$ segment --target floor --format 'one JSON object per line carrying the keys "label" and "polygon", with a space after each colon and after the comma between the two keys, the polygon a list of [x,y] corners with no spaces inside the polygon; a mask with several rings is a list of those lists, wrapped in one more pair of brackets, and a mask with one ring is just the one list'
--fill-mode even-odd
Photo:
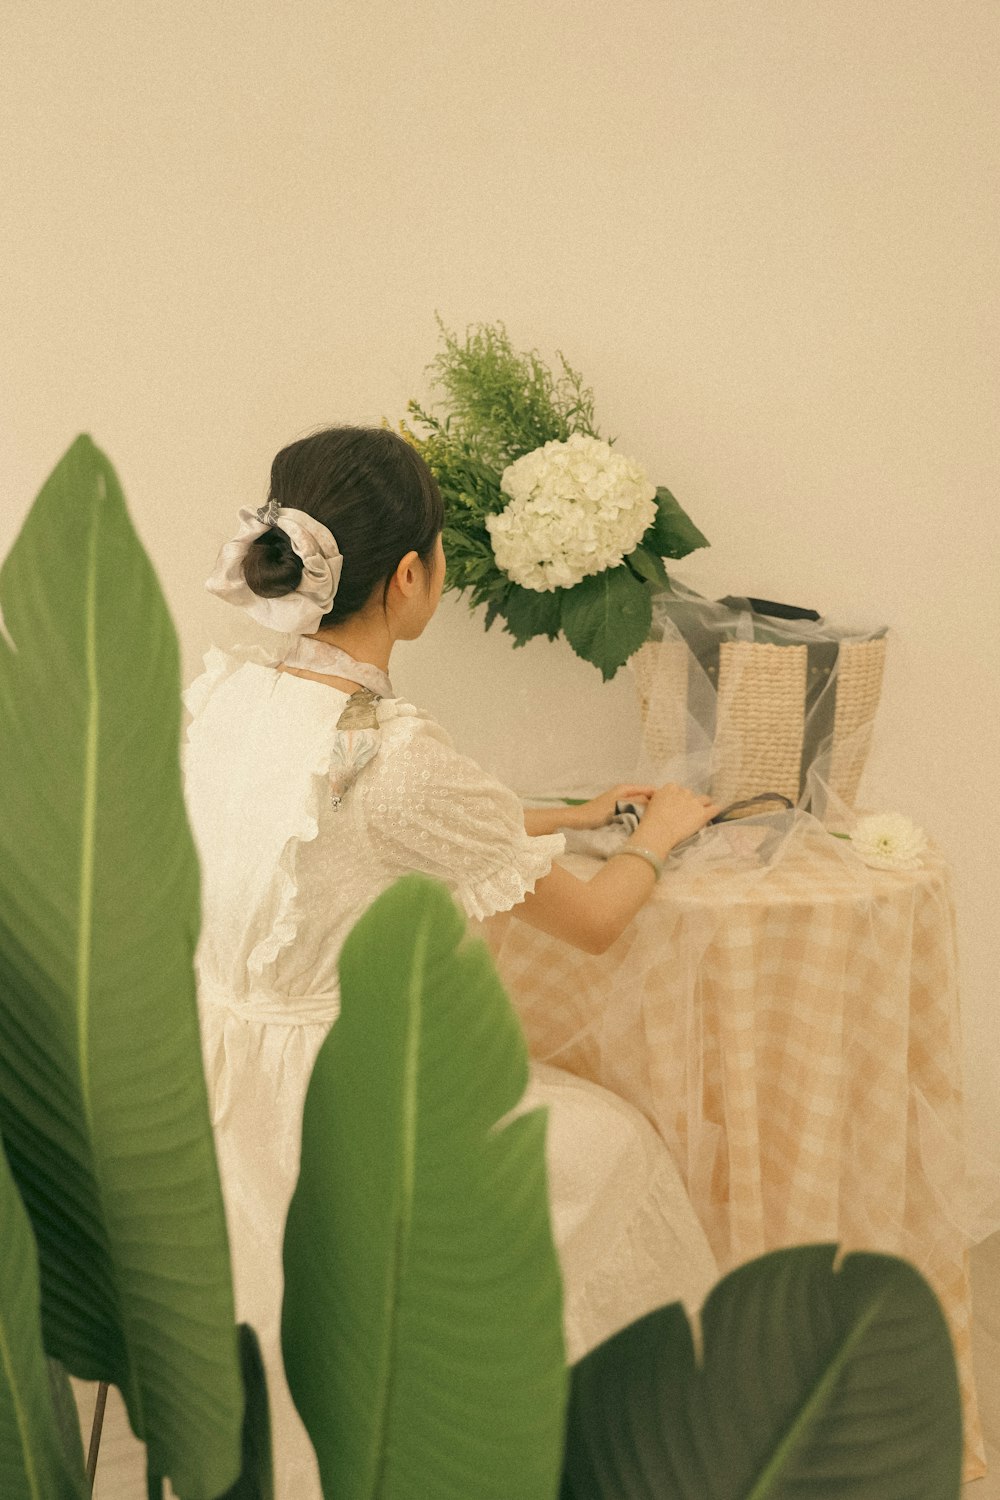
{"label": "floor", "polygon": [[[962,1487],[962,1500],[1000,1500],[1000,1232],[974,1249],[971,1254],[974,1318],[973,1345],[980,1404],[986,1444],[987,1476]],[[141,1449],[127,1429],[117,1392],[111,1390],[94,1493],[95,1500],[145,1500],[146,1492]],[[78,1386],[77,1393],[85,1434],[89,1434],[96,1386]]]}
{"label": "floor", "polygon": [[969,1483],[962,1488],[962,1500],[1000,1500],[1000,1232],[974,1249],[970,1255],[973,1290],[973,1352],[980,1408],[985,1438],[987,1473],[984,1478]]}

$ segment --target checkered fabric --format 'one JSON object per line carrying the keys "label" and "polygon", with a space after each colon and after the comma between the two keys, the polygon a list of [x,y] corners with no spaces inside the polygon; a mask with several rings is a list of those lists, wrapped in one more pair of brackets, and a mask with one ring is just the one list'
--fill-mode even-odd
{"label": "checkered fabric", "polygon": [[[965,1168],[955,917],[948,866],[935,848],[916,872],[867,871],[861,886],[840,856],[824,858],[819,844],[780,861],[749,883],[731,869],[668,869],[653,898],[607,954],[590,957],[517,921],[510,924],[499,954],[499,969],[520,1012],[532,1054],[607,1087],[639,1107],[658,1128],[674,1156],[723,1272],[775,1248],[820,1240],[905,1256],[936,1289],[953,1335],[964,1415],[963,1481],[986,1473],[972,1362],[967,1224],[972,1223]],[[567,855],[565,865],[585,878],[601,867],[597,860]]]}

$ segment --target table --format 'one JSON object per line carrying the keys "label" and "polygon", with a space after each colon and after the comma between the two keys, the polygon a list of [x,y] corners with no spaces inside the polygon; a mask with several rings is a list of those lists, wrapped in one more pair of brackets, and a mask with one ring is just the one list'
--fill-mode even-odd
{"label": "table", "polygon": [[[509,924],[496,959],[535,1056],[602,1084],[642,1109],[670,1147],[723,1272],[775,1248],[818,1240],[902,1255],[933,1285],[948,1319],[958,1363],[965,1433],[963,1481],[987,1472],[971,1356],[971,1300],[965,1225],[973,1221],[966,1185],[955,915],[948,864],[933,845],[915,872],[870,870],[816,823],[816,833],[768,868],[752,860],[689,869],[684,857],[671,862],[647,906],[606,954],[591,957],[518,921]],[[601,867],[598,859],[565,855],[565,866],[585,878]]]}

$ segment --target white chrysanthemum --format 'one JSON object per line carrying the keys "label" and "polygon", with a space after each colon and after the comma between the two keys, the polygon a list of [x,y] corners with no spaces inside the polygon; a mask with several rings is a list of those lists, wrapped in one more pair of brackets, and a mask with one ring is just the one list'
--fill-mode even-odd
{"label": "white chrysanthemum", "polygon": [[866,816],[858,821],[850,837],[852,845],[869,866],[885,869],[914,869],[920,866],[922,853],[928,848],[925,832],[902,814],[889,812]]}
{"label": "white chrysanthemum", "polygon": [[655,488],[639,465],[597,438],[575,433],[566,442],[552,441],[514,461],[502,474],[501,489],[510,499],[504,510],[486,520],[497,565],[517,584],[537,592],[572,587],[586,577],[619,565],[638,543],[656,516]]}

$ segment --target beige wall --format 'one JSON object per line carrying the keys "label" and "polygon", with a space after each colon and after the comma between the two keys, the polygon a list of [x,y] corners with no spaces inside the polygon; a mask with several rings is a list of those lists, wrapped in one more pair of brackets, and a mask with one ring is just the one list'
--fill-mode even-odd
{"label": "beige wall", "polygon": [[[952,856],[960,916],[971,1115],[978,1138],[1000,1155],[1000,1034],[995,952],[998,853],[997,350],[995,271],[998,21],[996,0],[733,0],[421,1],[373,6],[365,0],[139,5],[11,0],[4,10],[1,384],[4,549],[39,482],[77,430],[89,430],[114,458],[181,631],[188,677],[210,639],[232,640],[238,625],[201,587],[238,503],[260,503],[273,450],[317,423],[400,415],[436,348],[435,308],[452,327],[502,316],[517,341],[564,352],[595,384],[603,427],[675,492],[715,545],[678,572],[702,592],[750,592],[812,606],[844,622],[886,621],[895,629],[877,752],[863,794],[867,805],[900,808],[924,824]],[[444,717],[459,742],[528,792],[586,785],[632,770],[639,724],[628,675],[607,688],[561,644],[518,651],[448,600],[426,638],[400,652],[397,684]]]}

